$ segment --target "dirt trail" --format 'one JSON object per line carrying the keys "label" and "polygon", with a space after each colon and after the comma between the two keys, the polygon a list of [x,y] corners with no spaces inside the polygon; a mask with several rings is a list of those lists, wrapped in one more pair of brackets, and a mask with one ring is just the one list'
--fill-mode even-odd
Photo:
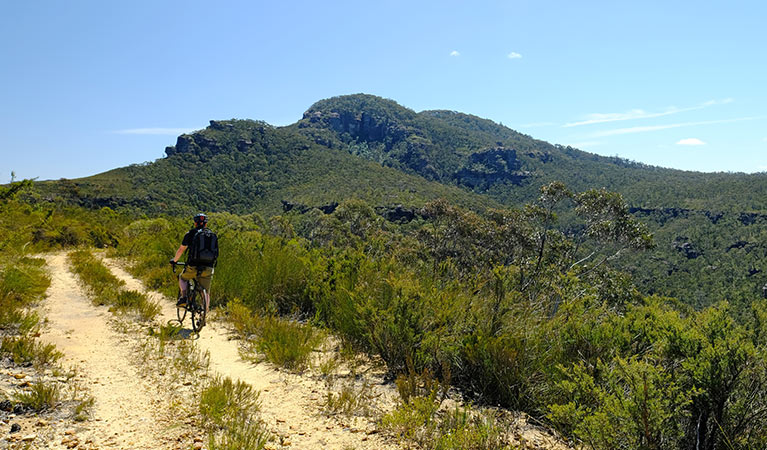
{"label": "dirt trail", "polygon": [[51,284],[48,297],[44,304],[47,327],[41,337],[42,341],[53,343],[64,355],[63,365],[76,367],[81,384],[87,386],[95,400],[92,420],[78,427],[77,434],[82,442],[90,440],[98,448],[143,449],[164,448],[163,419],[158,413],[163,409],[162,401],[153,394],[151,385],[145,382],[130,362],[130,346],[126,345],[125,337],[114,331],[108,323],[111,315],[105,308],[95,307],[81,290],[79,283],[69,269],[65,252],[46,257],[51,273]]}
{"label": "dirt trail", "polygon": [[[201,350],[210,352],[210,367],[215,374],[246,382],[260,392],[261,416],[271,431],[279,437],[276,443],[270,443],[271,448],[310,449],[400,449],[375,431],[375,426],[362,418],[356,420],[321,416],[321,401],[327,391],[326,385],[315,377],[288,373],[277,369],[266,363],[256,364],[242,360],[238,350],[238,341],[231,339],[231,334],[222,326],[214,321],[209,320],[196,342]],[[117,277],[125,281],[128,289],[146,291],[141,282],[132,277],[114,260],[105,259],[105,263]],[[176,309],[172,301],[155,292],[149,292],[150,297],[162,306],[162,323],[176,319]],[[382,397],[391,396],[395,392],[383,392],[383,387],[378,388]],[[185,329],[190,326],[187,320],[184,324]]]}
{"label": "dirt trail", "polygon": [[[118,333],[111,325],[112,315],[103,307],[95,307],[81,290],[75,276],[70,273],[65,252],[47,256],[52,281],[44,308],[49,325],[40,339],[55,344],[65,355],[64,364],[77,367],[81,383],[88,387],[95,400],[93,418],[77,427],[76,433],[81,442],[92,442],[89,448],[150,449],[168,449],[189,448],[180,436],[188,436],[188,431],[178,431],[185,425],[169,414],[169,396],[173,395],[142,378],[135,364],[135,336]],[[200,350],[209,352],[212,374],[246,382],[260,392],[261,417],[277,439],[267,444],[267,449],[400,449],[392,440],[377,432],[376,425],[368,419],[323,415],[321,403],[328,391],[326,383],[310,371],[301,375],[280,370],[267,363],[256,364],[242,359],[238,350],[238,341],[218,322],[210,320],[195,342]],[[164,323],[177,320],[174,301],[156,292],[147,291],[140,282],[131,276],[114,260],[105,258],[104,262],[117,277],[125,281],[127,288],[145,292],[162,307],[160,321]],[[534,429],[523,426],[520,442],[524,448],[566,448]],[[378,406],[391,407],[396,395],[392,386],[382,386],[380,377],[369,378]]]}

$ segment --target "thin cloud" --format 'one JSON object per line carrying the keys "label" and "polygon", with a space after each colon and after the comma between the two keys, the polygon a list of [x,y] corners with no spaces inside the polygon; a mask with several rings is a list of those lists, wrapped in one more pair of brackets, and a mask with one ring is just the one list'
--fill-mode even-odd
{"label": "thin cloud", "polygon": [[563,127],[571,127],[621,121],[651,118],[659,117],[707,108],[713,106],[731,103],[735,100],[731,98],[720,100],[713,100],[707,101],[695,106],[683,108],[670,107],[663,111],[657,112],[650,112],[640,109],[635,109],[622,113],[596,113],[587,115],[585,120],[565,124]]}
{"label": "thin cloud", "polygon": [[694,122],[689,122],[661,125],[625,128],[603,131],[594,133],[589,136],[593,137],[603,137],[628,134],[648,132],[677,128],[694,126],[730,123],[763,119],[767,116],[755,116],[753,117],[748,117],[729,119]]}
{"label": "thin cloud", "polygon": [[717,105],[726,104],[734,102],[734,98],[724,98],[726,99],[718,100],[711,100],[703,103],[702,106],[710,106]]}
{"label": "thin cloud", "polygon": [[689,146],[700,146],[705,145],[707,144],[703,141],[697,138],[687,138],[681,140],[676,143],[676,145]]}
{"label": "thin cloud", "polygon": [[455,57],[456,57],[460,56],[460,52],[456,51],[458,50],[453,50],[450,54],[450,56]]}
{"label": "thin cloud", "polygon": [[182,134],[186,134],[197,130],[199,128],[137,128],[133,129],[129,129],[117,130],[112,133],[116,134],[143,135],[171,135],[176,136]]}
{"label": "thin cloud", "polygon": [[522,58],[522,55],[519,53],[515,52],[511,52],[506,56],[510,59],[518,59]]}

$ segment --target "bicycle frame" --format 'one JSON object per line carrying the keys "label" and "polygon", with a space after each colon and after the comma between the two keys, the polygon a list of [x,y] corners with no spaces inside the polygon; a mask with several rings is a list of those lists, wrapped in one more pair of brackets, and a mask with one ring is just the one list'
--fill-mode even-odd
{"label": "bicycle frame", "polygon": [[[202,271],[198,269],[197,274],[193,278],[186,280],[188,284],[186,291],[187,305],[183,307],[177,307],[178,321],[182,324],[188,310],[191,314],[192,327],[195,332],[199,332],[204,325],[209,311],[210,299],[208,291],[204,288],[198,290],[197,279]],[[176,265],[186,267],[186,263],[178,262],[173,265],[173,273],[176,274]],[[199,292],[202,304],[199,304],[197,298]]]}

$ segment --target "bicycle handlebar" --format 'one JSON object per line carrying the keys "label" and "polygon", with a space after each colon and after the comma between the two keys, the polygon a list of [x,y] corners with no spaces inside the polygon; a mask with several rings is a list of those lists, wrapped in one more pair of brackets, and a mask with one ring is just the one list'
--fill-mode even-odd
{"label": "bicycle handlebar", "polygon": [[[188,264],[184,262],[179,262],[181,261],[173,263],[172,261],[171,263],[173,270],[174,275],[176,272],[176,266],[179,266],[186,267]],[[204,269],[198,266],[197,267],[197,271],[198,277],[203,270]]]}
{"label": "bicycle handlebar", "polygon": [[186,266],[186,262],[182,262],[178,261],[180,262],[171,262],[172,267],[174,275],[176,272],[176,266],[182,266],[182,267]]}

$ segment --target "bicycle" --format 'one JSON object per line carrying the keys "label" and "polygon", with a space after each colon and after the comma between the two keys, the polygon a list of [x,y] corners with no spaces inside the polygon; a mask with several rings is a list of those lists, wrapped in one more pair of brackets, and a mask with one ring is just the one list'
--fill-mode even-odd
{"label": "bicycle", "polygon": [[[188,280],[189,285],[187,290],[186,301],[186,305],[182,306],[177,305],[177,316],[180,324],[182,325],[188,311],[190,314],[190,318],[193,331],[197,333],[202,329],[205,324],[210,301],[208,292],[202,287],[199,292],[203,305],[198,299],[198,293],[196,277]],[[186,267],[186,263],[181,262],[177,262],[172,265],[174,275],[176,272],[176,266]],[[202,270],[198,269],[197,277]],[[180,287],[179,289],[179,297],[181,294]]]}

